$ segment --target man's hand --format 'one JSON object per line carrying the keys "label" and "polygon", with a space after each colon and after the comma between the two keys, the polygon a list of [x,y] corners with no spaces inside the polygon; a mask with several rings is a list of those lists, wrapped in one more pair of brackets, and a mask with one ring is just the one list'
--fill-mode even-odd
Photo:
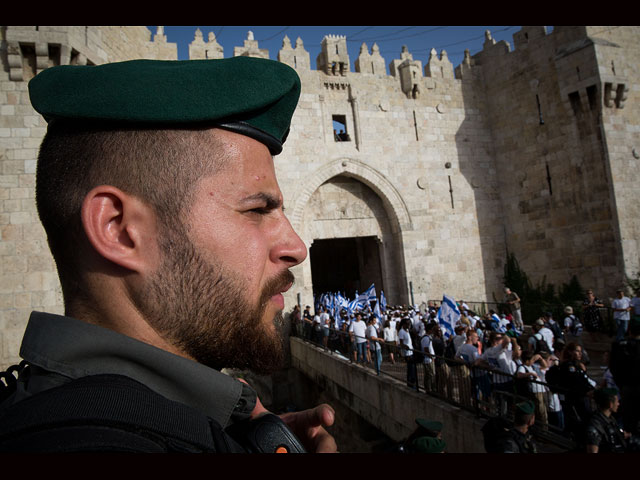
{"label": "man's hand", "polygon": [[311,453],[337,453],[337,445],[334,438],[324,428],[333,425],[335,418],[335,412],[328,404],[322,404],[314,408],[302,411],[283,414],[280,417],[289,427],[293,432],[302,442],[307,450]]}
{"label": "man's hand", "polygon": [[[299,412],[293,412],[280,415],[280,417],[301,442],[309,453],[338,453],[337,445],[333,436],[328,433],[325,428],[333,425],[335,418],[335,411],[328,404],[322,404],[317,407]],[[261,415],[269,412],[262,404],[258,396],[256,399],[256,405],[251,414],[252,419]],[[244,383],[248,383],[242,379],[237,379]]]}

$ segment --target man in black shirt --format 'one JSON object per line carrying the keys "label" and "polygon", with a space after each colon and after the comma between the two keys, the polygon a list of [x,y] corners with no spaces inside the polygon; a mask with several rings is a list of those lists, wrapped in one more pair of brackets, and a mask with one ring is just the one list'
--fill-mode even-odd
{"label": "man in black shirt", "polygon": [[592,416],[588,423],[586,430],[586,448],[588,453],[623,453],[627,451],[626,440],[631,434],[625,434],[620,428],[613,415],[617,412],[619,405],[618,390],[610,388],[600,388],[594,392],[594,399],[598,408],[597,412]]}
{"label": "man in black shirt", "polygon": [[535,406],[531,401],[527,401],[516,404],[513,427],[505,434],[500,444],[500,453],[538,453],[537,446],[531,434],[530,429],[535,423]]}

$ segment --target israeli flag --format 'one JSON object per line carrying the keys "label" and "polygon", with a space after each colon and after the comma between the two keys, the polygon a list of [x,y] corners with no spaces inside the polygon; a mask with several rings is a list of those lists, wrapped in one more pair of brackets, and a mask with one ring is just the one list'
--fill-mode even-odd
{"label": "israeli flag", "polygon": [[387,303],[386,299],[382,290],[381,291],[380,302],[380,307],[382,311],[386,311]]}
{"label": "israeli flag", "polygon": [[322,305],[326,308],[330,308],[330,306],[332,302],[332,298],[330,294],[329,293],[325,293],[322,300]]}
{"label": "israeli flag", "polygon": [[461,314],[453,298],[443,294],[443,300],[436,317],[438,322],[443,328],[444,337],[448,339],[450,337],[454,334],[454,328],[459,319]]}
{"label": "israeli flag", "polygon": [[352,315],[355,313],[358,308],[357,299],[355,299],[348,302],[348,304],[347,309],[349,314]]}
{"label": "israeli flag", "polygon": [[338,323],[339,321],[340,323],[340,313],[341,309],[345,307],[345,300],[346,300],[339,292],[335,295],[334,300],[334,317]]}
{"label": "israeli flag", "polygon": [[366,291],[364,293],[357,295],[356,294],[356,299],[359,303],[364,304],[367,302],[368,298]]}
{"label": "israeli flag", "polygon": [[378,324],[380,324],[382,319],[381,311],[380,310],[380,306],[379,302],[376,302],[376,304],[373,310],[373,313],[375,317],[377,320]]}
{"label": "israeli flag", "polygon": [[365,291],[365,294],[368,302],[370,303],[372,301],[377,301],[377,296],[374,283]]}

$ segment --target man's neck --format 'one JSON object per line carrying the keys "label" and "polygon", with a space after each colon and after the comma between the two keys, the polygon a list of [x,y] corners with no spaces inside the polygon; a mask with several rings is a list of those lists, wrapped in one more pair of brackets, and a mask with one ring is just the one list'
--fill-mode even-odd
{"label": "man's neck", "polygon": [[111,330],[143,342],[171,353],[191,360],[195,360],[177,348],[152,327],[149,323],[131,303],[128,298],[117,294],[117,289],[111,289],[112,297],[106,301],[94,300],[96,301],[78,301],[72,302],[67,306],[65,314],[70,317]]}

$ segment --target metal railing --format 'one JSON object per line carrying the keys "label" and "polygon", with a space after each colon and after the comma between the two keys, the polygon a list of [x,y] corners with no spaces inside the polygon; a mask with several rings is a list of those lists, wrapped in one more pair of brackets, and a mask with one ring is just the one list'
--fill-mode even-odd
{"label": "metal railing", "polygon": [[[405,382],[408,387],[427,394],[484,418],[501,417],[513,421],[515,404],[527,400],[533,401],[536,409],[536,423],[532,430],[537,439],[571,451],[576,445],[565,429],[562,413],[556,413],[553,407],[559,407],[562,396],[571,393],[558,386],[551,387],[546,382],[518,377],[493,368],[469,365],[464,360],[435,355],[424,361],[424,356],[418,350],[411,350],[412,356],[405,356],[401,348],[384,342],[381,346],[382,361],[379,367],[380,375],[386,375]],[[325,349],[328,354],[336,355],[354,364],[359,364],[377,373],[375,354],[369,348],[369,339],[362,338],[366,354],[360,356],[354,342],[358,339],[346,331],[323,327],[319,330],[314,329],[314,324],[302,321],[292,327],[292,334]]]}
{"label": "metal railing", "polygon": [[[562,322],[566,315],[563,310],[567,305],[556,303],[530,302],[522,301],[522,313],[524,324],[531,324],[546,312],[551,312],[556,321]],[[494,310],[496,313],[500,314],[508,311],[506,303],[502,302],[472,301],[463,300],[463,303],[467,306],[469,310],[482,317],[488,314],[490,310]],[[613,316],[613,309],[609,306],[597,307],[601,321],[601,329],[602,333],[613,334],[616,330],[616,323]],[[580,302],[571,304],[574,314],[584,322],[584,317],[583,312],[584,306]],[[428,301],[437,309],[440,305],[441,301],[437,300]]]}

